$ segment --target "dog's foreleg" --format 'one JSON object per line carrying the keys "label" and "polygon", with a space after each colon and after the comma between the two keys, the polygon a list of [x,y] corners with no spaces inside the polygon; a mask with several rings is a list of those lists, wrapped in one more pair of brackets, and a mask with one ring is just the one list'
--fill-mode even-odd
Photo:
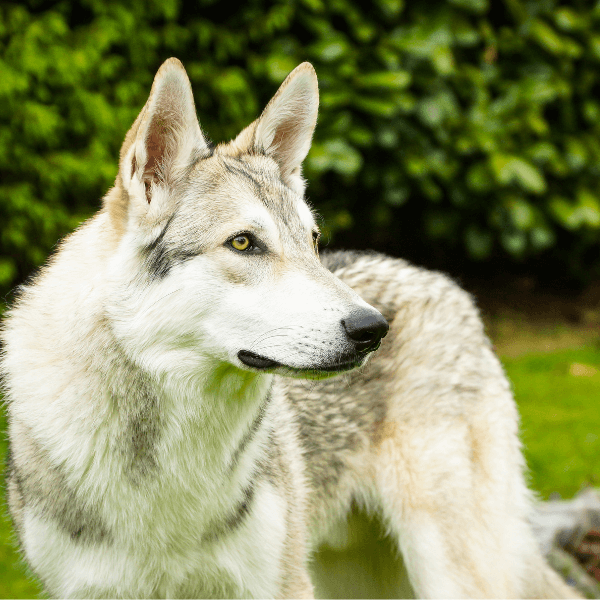
{"label": "dog's foreleg", "polygon": [[290,532],[282,560],[282,569],[283,571],[280,588],[277,597],[283,599],[290,599],[295,598],[310,599],[314,599],[314,590],[307,566],[307,559],[304,542],[304,536],[299,536],[300,532],[295,527]]}
{"label": "dog's foreleg", "polygon": [[314,599],[314,589],[309,575],[306,570],[298,570],[286,578],[279,597],[283,599],[291,599],[295,598],[304,599]]}
{"label": "dog's foreleg", "polygon": [[[509,593],[509,586],[498,580],[492,582],[482,573],[474,553],[456,540],[450,540],[444,530],[444,524],[434,516],[425,511],[416,510],[406,514],[403,520],[396,519],[390,520],[390,527],[404,559],[411,585],[418,598],[468,598],[515,597]],[[478,560],[490,560],[491,557],[482,554]],[[502,577],[498,572],[497,577]]]}
{"label": "dog's foreleg", "polygon": [[524,516],[528,505],[526,486],[521,485],[518,467],[507,469],[504,477],[489,477],[486,468],[476,465],[468,445],[470,427],[462,419],[450,420],[443,425],[420,426],[388,424],[387,434],[378,445],[375,466],[375,486],[385,521],[403,556],[412,586],[419,598],[507,598],[522,597],[524,591],[525,557],[539,552]]}

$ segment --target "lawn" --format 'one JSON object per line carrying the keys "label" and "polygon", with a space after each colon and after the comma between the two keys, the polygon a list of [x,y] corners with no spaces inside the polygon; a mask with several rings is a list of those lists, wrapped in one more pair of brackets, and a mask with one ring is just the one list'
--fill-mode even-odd
{"label": "lawn", "polygon": [[[586,485],[600,486],[600,344],[591,344],[577,349],[555,349],[548,352],[526,350],[516,357],[513,352],[504,354],[502,345],[497,346],[508,375],[512,382],[522,418],[521,426],[526,458],[530,469],[530,485],[545,500],[554,492],[567,499]],[[0,520],[0,598],[29,598],[39,596],[39,589],[25,577],[25,571],[13,549],[10,526],[6,517]],[[356,549],[351,548],[347,554],[334,555],[329,551],[322,554],[328,573],[344,568],[343,564],[354,564]],[[373,577],[383,577],[393,567],[374,565],[370,572]],[[6,446],[3,436],[0,441],[0,452],[4,457]],[[3,414],[0,418],[0,428],[4,430],[5,422]],[[364,527],[364,521],[358,520],[356,528]],[[357,573],[348,573],[351,581]],[[388,594],[382,589],[382,597]]]}
{"label": "lawn", "polygon": [[530,469],[530,485],[546,500],[553,491],[565,498],[571,497],[585,485],[600,486],[600,346],[577,349],[569,349],[548,353],[536,352],[513,358],[504,358],[503,362],[514,389],[522,420],[521,427],[526,459]]}

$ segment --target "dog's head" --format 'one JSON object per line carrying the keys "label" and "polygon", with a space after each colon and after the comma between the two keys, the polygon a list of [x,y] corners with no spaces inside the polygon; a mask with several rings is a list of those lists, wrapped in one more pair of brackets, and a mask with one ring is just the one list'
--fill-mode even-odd
{"label": "dog's head", "polygon": [[259,118],[240,133],[234,141],[213,148],[202,134],[196,115],[190,83],[181,62],[169,58],[158,71],[148,101],[129,132],[122,147],[117,184],[106,200],[105,207],[119,244],[109,267],[118,291],[111,310],[116,333],[157,368],[173,369],[175,363],[192,369],[199,359],[212,358],[247,370],[276,372],[304,377],[322,377],[361,365],[388,330],[384,317],[321,265],[317,250],[319,232],[311,210],[305,202],[301,165],[309,150],[317,118],[318,89],[315,71],[309,63],[300,64],[286,79]]}

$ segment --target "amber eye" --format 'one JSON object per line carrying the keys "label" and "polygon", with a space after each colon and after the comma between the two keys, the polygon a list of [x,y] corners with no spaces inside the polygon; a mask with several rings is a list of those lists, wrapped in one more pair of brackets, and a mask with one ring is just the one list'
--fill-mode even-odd
{"label": "amber eye", "polygon": [[250,238],[246,235],[239,235],[231,240],[231,244],[233,248],[239,251],[243,251],[248,249],[251,245]]}

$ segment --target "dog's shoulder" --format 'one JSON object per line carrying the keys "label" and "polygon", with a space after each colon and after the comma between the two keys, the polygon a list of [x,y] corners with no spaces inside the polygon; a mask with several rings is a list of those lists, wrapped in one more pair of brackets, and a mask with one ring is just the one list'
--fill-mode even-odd
{"label": "dog's shoulder", "polygon": [[452,315],[471,321],[473,325],[480,324],[479,314],[473,297],[449,276],[443,273],[416,266],[403,259],[391,257],[381,253],[370,251],[342,251],[322,252],[321,260],[325,267],[360,294],[366,301],[373,305],[390,321],[402,314],[406,318],[410,315],[422,315],[427,314],[429,318],[439,319],[443,322],[449,320]]}

